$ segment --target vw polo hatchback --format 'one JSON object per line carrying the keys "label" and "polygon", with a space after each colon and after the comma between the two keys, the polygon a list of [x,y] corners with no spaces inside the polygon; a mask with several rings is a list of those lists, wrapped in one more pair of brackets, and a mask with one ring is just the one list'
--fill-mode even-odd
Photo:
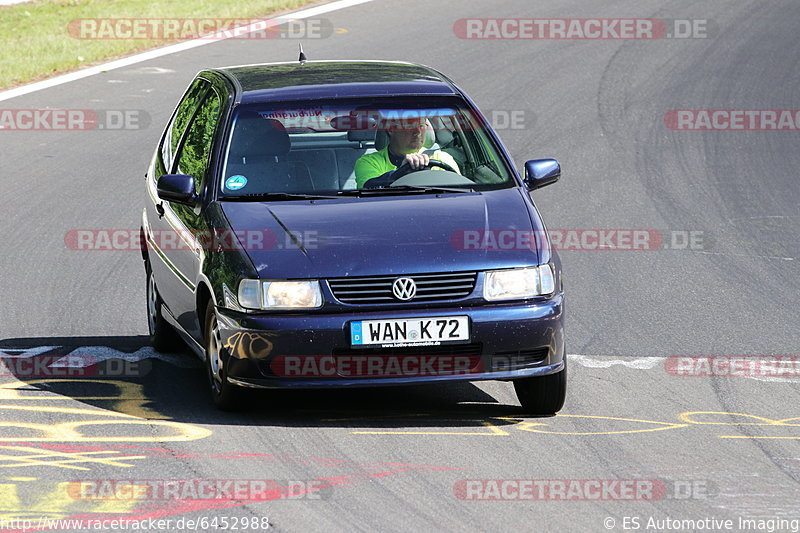
{"label": "vw polo hatchback", "polygon": [[205,362],[213,401],[224,410],[238,408],[241,388],[357,387],[482,380],[512,381],[523,409],[533,414],[552,414],[562,408],[567,390],[561,265],[529,193],[560,178],[560,165],[553,159],[527,160],[520,175],[493,129],[468,96],[444,75],[426,66],[396,62],[299,62],[214,68],[200,72],[186,90],[164,132],[146,174],[147,198],[141,225],[151,342],[157,350],[171,350],[180,338]]}

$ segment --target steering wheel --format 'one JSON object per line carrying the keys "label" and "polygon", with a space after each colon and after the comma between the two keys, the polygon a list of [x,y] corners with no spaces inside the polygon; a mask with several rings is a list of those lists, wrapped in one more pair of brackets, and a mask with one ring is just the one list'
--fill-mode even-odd
{"label": "steering wheel", "polygon": [[393,178],[393,182],[410,173],[423,170],[427,170],[433,167],[439,167],[447,171],[459,174],[453,167],[448,164],[436,159],[430,159],[427,165],[418,169],[413,169],[406,161],[394,171]]}

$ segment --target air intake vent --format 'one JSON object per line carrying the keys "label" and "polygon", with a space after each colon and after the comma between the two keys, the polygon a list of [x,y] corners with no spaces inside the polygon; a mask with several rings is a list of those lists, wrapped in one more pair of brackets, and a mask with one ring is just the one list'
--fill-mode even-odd
{"label": "air intake vent", "polygon": [[539,364],[547,358],[549,350],[546,346],[538,349],[511,351],[496,352],[492,359],[492,368],[496,371],[502,371],[513,370]]}

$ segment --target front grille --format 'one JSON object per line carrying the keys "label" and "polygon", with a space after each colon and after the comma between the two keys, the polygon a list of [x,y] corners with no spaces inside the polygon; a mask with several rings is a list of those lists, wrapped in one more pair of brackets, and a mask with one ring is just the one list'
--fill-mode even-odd
{"label": "front grille", "polygon": [[[340,302],[348,304],[376,304],[417,302],[461,299],[471,294],[474,289],[477,278],[477,272],[461,272],[457,273],[448,273],[382,276],[343,278],[329,280],[330,287],[334,295]],[[410,300],[400,300],[393,294],[392,287],[394,281],[402,277],[407,277],[413,279],[416,285],[416,295]]]}

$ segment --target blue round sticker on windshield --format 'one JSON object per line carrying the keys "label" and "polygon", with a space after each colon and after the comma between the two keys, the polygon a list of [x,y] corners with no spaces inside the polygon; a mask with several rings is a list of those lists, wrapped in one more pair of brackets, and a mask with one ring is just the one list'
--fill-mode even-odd
{"label": "blue round sticker on windshield", "polygon": [[234,191],[239,190],[245,187],[247,183],[247,178],[242,175],[236,175],[227,179],[225,185],[226,188]]}

